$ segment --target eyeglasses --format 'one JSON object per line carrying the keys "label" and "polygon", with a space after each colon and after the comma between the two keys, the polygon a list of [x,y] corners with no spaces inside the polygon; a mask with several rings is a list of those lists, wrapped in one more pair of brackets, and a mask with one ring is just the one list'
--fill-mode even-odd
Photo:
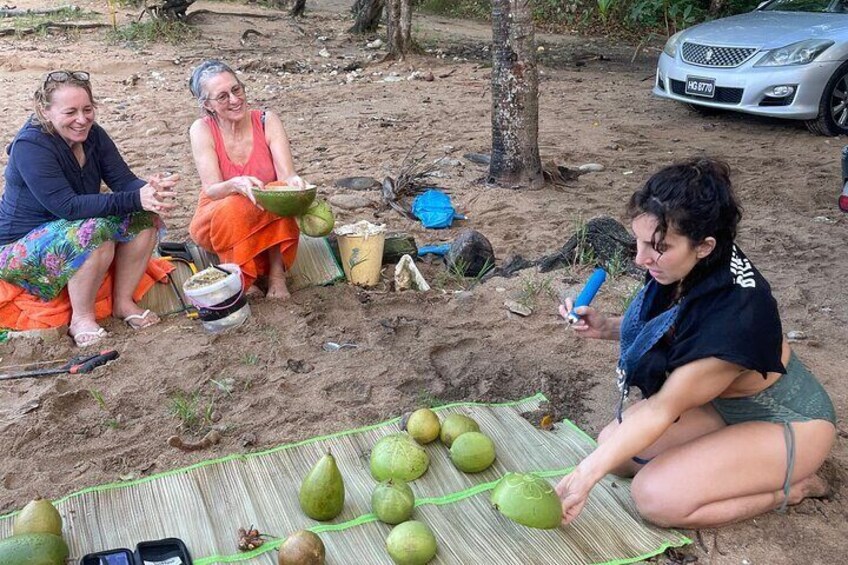
{"label": "eyeglasses", "polygon": [[88,82],[90,79],[90,73],[83,71],[67,71],[61,70],[59,71],[54,71],[47,74],[44,83],[45,87],[50,82],[66,82],[70,80],[74,80],[82,82]]}
{"label": "eyeglasses", "polygon": [[244,86],[240,84],[236,84],[228,91],[221,92],[221,93],[214,97],[207,97],[207,99],[211,99],[219,104],[223,104],[227,103],[230,99],[231,94],[234,98],[240,99],[244,95],[245,91]]}

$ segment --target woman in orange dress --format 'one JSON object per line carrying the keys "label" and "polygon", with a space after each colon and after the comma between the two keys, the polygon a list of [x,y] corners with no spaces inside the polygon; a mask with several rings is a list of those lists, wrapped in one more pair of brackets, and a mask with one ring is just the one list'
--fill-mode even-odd
{"label": "woman in orange dress", "polygon": [[255,284],[260,277],[267,281],[266,297],[286,300],[289,296],[285,275],[295,259],[300,229],[293,218],[282,218],[265,211],[257,204],[252,191],[276,180],[285,181],[288,185],[302,187],[306,184],[295,172],[288,138],[279,117],[271,111],[252,110],[248,108],[244,86],[231,68],[220,61],[206,60],[193,71],[190,81],[190,88],[205,115],[194,122],[190,129],[192,151],[202,186],[198,207],[190,225],[190,235],[198,245],[218,255],[222,262],[239,264],[250,295],[261,295],[262,291]]}

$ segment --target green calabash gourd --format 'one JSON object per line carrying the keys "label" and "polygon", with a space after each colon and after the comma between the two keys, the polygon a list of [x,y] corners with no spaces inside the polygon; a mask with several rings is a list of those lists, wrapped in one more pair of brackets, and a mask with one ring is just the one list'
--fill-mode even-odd
{"label": "green calabash gourd", "polygon": [[405,481],[398,479],[393,479],[379,484],[373,490],[371,499],[372,511],[380,521],[392,525],[401,523],[409,519],[413,512],[415,499],[413,491]]}
{"label": "green calabash gourd", "polygon": [[490,467],[496,458],[496,453],[493,441],[487,436],[479,432],[466,432],[455,439],[450,449],[451,458],[455,466],[460,470],[467,473],[475,473],[480,472]]}
{"label": "green calabash gourd", "polygon": [[437,551],[437,545],[435,537],[429,527],[422,522],[411,520],[400,524],[393,528],[386,540],[387,551],[394,562],[398,565],[424,565],[433,559]]}
{"label": "green calabash gourd", "polygon": [[49,533],[57,536],[61,536],[62,528],[62,519],[59,513],[50,501],[45,499],[37,498],[27,504],[14,519],[13,526],[13,535],[29,534],[36,533]]}
{"label": "green calabash gourd", "polygon": [[562,518],[562,507],[560,499],[548,481],[531,474],[507,473],[496,485],[491,495],[491,502],[495,508],[508,518],[525,526],[541,529],[554,529],[560,525]]}
{"label": "green calabash gourd", "polygon": [[384,481],[390,479],[399,479],[405,481],[415,480],[425,473],[429,465],[429,457],[426,451],[406,433],[398,433],[383,437],[373,446],[370,458],[370,469],[373,478],[378,481]]}
{"label": "green calabash gourd", "polygon": [[341,474],[331,453],[328,453],[319,460],[302,481],[299,496],[300,505],[306,515],[316,520],[330,520],[338,516],[343,509],[345,497],[345,488]]}
{"label": "green calabash gourd", "polygon": [[322,237],[331,234],[335,222],[332,210],[327,202],[319,199],[315,199],[303,215],[296,218],[301,231],[306,235],[312,237]]}
{"label": "green calabash gourd", "polygon": [[16,535],[0,541],[0,565],[65,565],[69,550],[64,540],[59,536],[49,533],[31,533]]}
{"label": "green calabash gourd", "polygon": [[479,432],[480,428],[476,421],[469,417],[462,414],[455,413],[447,416],[441,424],[440,437],[441,441],[446,447],[450,448],[455,440],[464,433],[469,432]]}
{"label": "green calabash gourd", "polygon": [[427,444],[433,441],[439,437],[441,429],[441,425],[438,416],[433,410],[426,408],[421,408],[411,413],[405,422],[405,428],[412,438],[421,444]]}

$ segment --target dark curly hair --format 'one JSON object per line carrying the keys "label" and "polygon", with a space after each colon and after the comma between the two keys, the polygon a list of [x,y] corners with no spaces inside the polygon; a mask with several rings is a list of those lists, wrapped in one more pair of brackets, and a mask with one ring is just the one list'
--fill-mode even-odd
{"label": "dark curly hair", "polygon": [[627,206],[627,213],[631,220],[642,214],[649,214],[657,219],[657,226],[652,242],[655,248],[662,248],[662,243],[670,228],[690,239],[693,245],[701,244],[708,236],[716,239],[716,246],[712,253],[700,260],[684,282],[683,291],[687,290],[715,266],[729,261],[742,212],[731,183],[729,166],[722,161],[701,157],[697,157],[665,167],[650,177],[643,187],[632,195]]}

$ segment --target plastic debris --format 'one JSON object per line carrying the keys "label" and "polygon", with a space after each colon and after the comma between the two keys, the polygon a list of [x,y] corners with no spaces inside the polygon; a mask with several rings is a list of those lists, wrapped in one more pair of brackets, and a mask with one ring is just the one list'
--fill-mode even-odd
{"label": "plastic debris", "polygon": [[408,254],[401,257],[395,268],[394,278],[396,291],[413,290],[423,292],[429,291],[431,287],[417,268],[412,257]]}

